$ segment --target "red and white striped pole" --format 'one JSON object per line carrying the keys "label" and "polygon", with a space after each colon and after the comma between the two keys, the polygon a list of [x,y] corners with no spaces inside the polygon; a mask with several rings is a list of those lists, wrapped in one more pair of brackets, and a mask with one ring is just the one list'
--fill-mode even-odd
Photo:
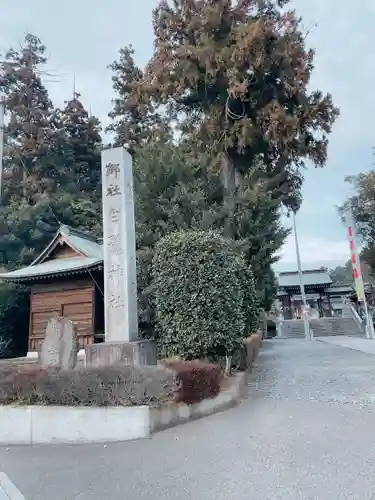
{"label": "red and white striped pole", "polygon": [[374,339],[375,337],[374,327],[372,317],[369,312],[366,298],[360,263],[359,255],[357,249],[356,242],[355,221],[350,207],[345,214],[345,219],[347,227],[351,256],[356,293],[358,302],[363,303],[366,319],[366,337],[369,339]]}

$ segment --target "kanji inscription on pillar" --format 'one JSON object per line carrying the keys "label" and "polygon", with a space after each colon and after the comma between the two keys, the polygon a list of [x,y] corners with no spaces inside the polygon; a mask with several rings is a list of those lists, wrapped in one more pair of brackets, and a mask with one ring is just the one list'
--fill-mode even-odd
{"label": "kanji inscription on pillar", "polygon": [[137,301],[136,267],[134,208],[133,187],[132,158],[123,147],[106,149],[102,153],[102,181],[103,203],[103,229],[105,316],[105,342],[126,342],[138,340]]}

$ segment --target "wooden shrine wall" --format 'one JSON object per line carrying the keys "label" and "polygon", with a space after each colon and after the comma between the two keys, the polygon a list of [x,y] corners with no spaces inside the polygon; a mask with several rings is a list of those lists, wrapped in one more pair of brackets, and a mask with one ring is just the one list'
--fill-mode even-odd
{"label": "wooden shrine wall", "polygon": [[46,326],[49,319],[55,314],[69,318],[75,325],[81,349],[93,342],[94,318],[94,285],[92,281],[88,280],[81,280],[78,282],[67,282],[56,284],[47,284],[35,285],[31,288],[30,305],[29,346],[29,351],[38,351],[41,343],[44,337]]}

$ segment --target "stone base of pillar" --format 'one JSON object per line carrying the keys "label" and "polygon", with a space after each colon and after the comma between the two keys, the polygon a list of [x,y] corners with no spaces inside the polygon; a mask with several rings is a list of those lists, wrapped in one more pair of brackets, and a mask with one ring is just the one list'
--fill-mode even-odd
{"label": "stone base of pillar", "polygon": [[140,341],[126,342],[106,342],[98,344],[92,344],[85,347],[85,363],[87,367],[100,367],[112,365],[157,365],[157,358],[156,343],[152,340],[138,340]]}

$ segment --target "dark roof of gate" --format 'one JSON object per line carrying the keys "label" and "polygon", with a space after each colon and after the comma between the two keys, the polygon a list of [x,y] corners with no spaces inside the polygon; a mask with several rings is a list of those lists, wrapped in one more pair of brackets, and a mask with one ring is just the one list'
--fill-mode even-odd
{"label": "dark roof of gate", "polygon": [[[331,278],[329,274],[326,270],[316,269],[318,270],[306,270],[302,271],[303,278],[303,282],[305,286],[328,286],[333,283]],[[281,272],[278,277],[278,282],[279,288],[298,288],[300,285],[300,279],[298,271],[288,271],[286,272]]]}

